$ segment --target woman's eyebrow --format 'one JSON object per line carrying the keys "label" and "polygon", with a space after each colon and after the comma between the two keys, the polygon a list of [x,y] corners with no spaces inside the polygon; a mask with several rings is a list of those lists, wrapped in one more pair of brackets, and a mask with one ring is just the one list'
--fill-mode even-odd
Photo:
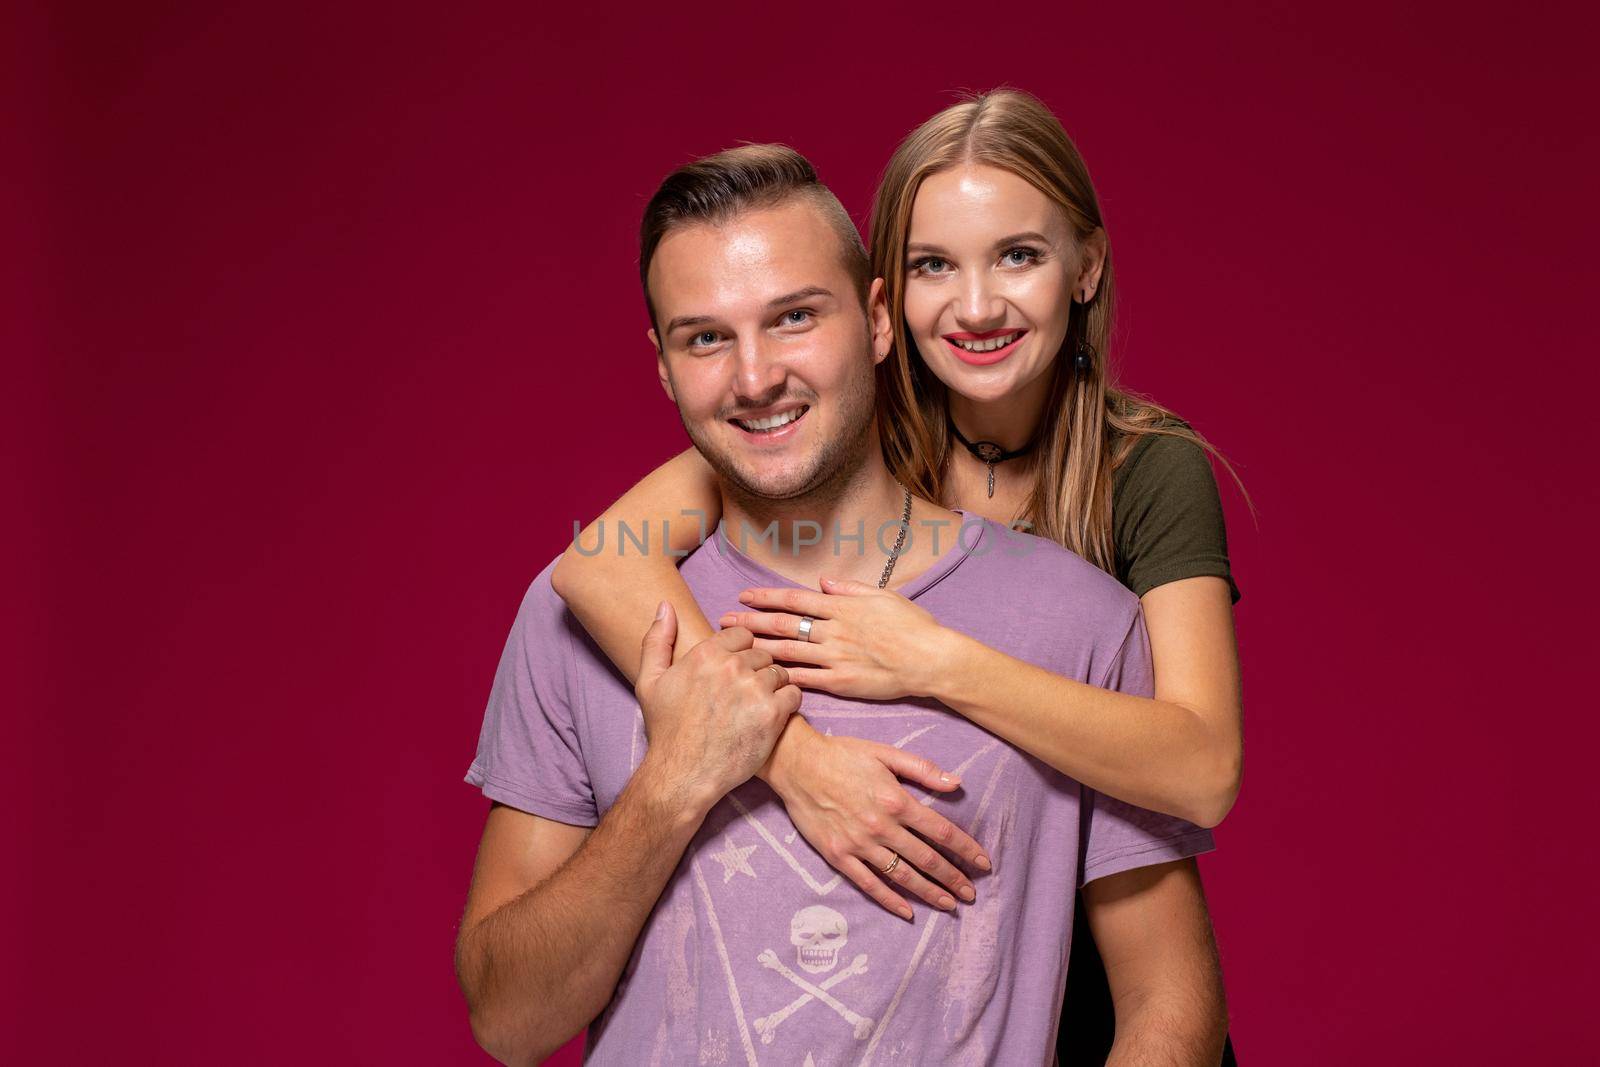
{"label": "woman's eyebrow", "polygon": [[1031,242],[1045,244],[1053,244],[1050,240],[1042,234],[1035,231],[1024,231],[1001,238],[994,243],[994,247],[998,249],[1003,247],[1025,242]]}
{"label": "woman's eyebrow", "polygon": [[[1023,231],[1002,237],[994,242],[992,248],[999,249],[1023,242],[1031,242],[1049,245],[1054,243],[1047,237],[1036,231]],[[947,255],[947,251],[942,246],[924,242],[915,242],[907,244],[907,253],[936,254]]]}

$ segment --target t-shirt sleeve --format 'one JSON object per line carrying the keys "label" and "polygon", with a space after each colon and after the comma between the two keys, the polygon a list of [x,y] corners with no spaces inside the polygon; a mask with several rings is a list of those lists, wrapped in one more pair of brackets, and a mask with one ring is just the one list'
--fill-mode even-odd
{"label": "t-shirt sleeve", "polygon": [[1238,603],[1241,593],[1232,575],[1228,553],[1225,522],[1215,475],[1205,451],[1191,440],[1164,435],[1152,435],[1137,444],[1118,480],[1113,507],[1113,521],[1119,579],[1139,597],[1157,586],[1189,577],[1216,576],[1228,581],[1232,603]]}
{"label": "t-shirt sleeve", "polygon": [[485,796],[526,812],[572,825],[593,826],[598,823],[598,808],[582,755],[573,695],[578,686],[571,628],[575,623],[549,581],[554,562],[533,581],[521,603],[498,664],[481,727],[476,754],[464,781],[480,788]]}
{"label": "t-shirt sleeve", "polygon": [[[1132,869],[1164,863],[1212,851],[1215,846],[1211,832],[1179,818],[1150,811],[1083,787],[1083,811],[1087,813],[1080,886],[1102,877]],[[1154,694],[1152,660],[1142,612],[1136,611],[1120,648],[1099,685],[1103,688],[1149,698]]]}

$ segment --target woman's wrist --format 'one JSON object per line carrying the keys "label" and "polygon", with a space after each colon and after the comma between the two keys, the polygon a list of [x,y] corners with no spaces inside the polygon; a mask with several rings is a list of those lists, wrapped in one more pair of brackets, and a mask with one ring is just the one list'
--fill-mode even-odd
{"label": "woman's wrist", "polygon": [[957,684],[965,675],[973,649],[978,643],[966,635],[944,626],[936,626],[927,653],[918,656],[916,674],[908,680],[912,696],[935,699],[947,704],[959,696]]}
{"label": "woman's wrist", "polygon": [[790,718],[767,760],[755,776],[767,783],[781,799],[787,795],[791,779],[790,773],[800,762],[800,751],[818,734],[801,713],[795,712]]}

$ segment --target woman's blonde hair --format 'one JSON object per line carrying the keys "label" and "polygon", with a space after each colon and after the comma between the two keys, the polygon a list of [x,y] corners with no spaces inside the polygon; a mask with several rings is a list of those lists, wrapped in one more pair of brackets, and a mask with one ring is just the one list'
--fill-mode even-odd
{"label": "woman's blonde hair", "polygon": [[[869,227],[873,276],[884,278],[890,314],[895,325],[893,351],[878,367],[879,430],[886,463],[902,482],[927,500],[945,501],[947,461],[953,446],[948,427],[948,390],[923,361],[904,323],[906,252],[912,208],[920,186],[929,176],[962,164],[979,163],[1006,170],[1028,181],[1062,210],[1079,246],[1103,225],[1098,200],[1084,162],[1056,117],[1036,98],[1021,91],[1002,89],[973,96],[938,113],[907,135],[889,161],[876,194]],[[1168,424],[1178,417],[1146,397],[1118,388],[1107,374],[1106,360],[1114,314],[1115,286],[1109,239],[1099,282],[1088,305],[1074,303],[1065,340],[1054,362],[1052,388],[1028,463],[1037,476],[1023,516],[1034,533],[1057,541],[1113,575],[1117,571],[1112,529],[1112,477],[1142,435],[1157,434],[1189,439],[1217,457],[1238,481],[1227,460],[1193,430]],[[1081,339],[1095,352],[1087,372],[1074,372],[1073,363]]]}

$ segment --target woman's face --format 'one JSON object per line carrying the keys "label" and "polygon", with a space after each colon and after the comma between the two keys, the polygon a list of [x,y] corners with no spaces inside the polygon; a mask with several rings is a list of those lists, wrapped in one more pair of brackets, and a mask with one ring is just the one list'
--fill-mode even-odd
{"label": "woman's face", "polygon": [[930,369],[954,392],[980,404],[1012,397],[1044,378],[1065,339],[1074,294],[1092,289],[1099,273],[1097,261],[1088,271],[1064,213],[1038,189],[1009,171],[982,164],[967,164],[930,176],[921,185],[913,205],[907,245],[904,313],[909,332]]}

